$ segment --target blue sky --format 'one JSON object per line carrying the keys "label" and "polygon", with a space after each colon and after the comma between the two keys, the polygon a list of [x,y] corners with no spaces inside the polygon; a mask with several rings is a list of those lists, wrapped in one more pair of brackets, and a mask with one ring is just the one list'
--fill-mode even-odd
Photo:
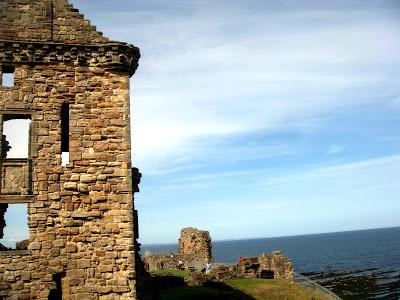
{"label": "blue sky", "polygon": [[138,167],[143,174],[140,193],[136,195],[136,206],[139,211],[140,239],[142,243],[175,242],[182,227],[191,226],[209,230],[214,240],[278,236],[394,226],[399,226],[400,119],[400,5],[398,1],[371,0],[361,1],[216,1],[150,0],[86,1],[72,0],[73,4],[108,38],[132,43],[141,49],[140,65],[131,82],[133,165]]}
{"label": "blue sky", "polygon": [[139,68],[131,82],[133,163],[143,174],[140,193],[136,195],[136,205],[139,211],[140,239],[141,243],[175,242],[181,228],[189,225],[209,230],[215,240],[289,235],[392,226],[399,226],[398,216],[400,211],[398,176],[400,172],[400,6],[397,1],[83,1],[74,0],[73,4],[83,12],[107,37],[132,43],[140,48],[142,55]]}

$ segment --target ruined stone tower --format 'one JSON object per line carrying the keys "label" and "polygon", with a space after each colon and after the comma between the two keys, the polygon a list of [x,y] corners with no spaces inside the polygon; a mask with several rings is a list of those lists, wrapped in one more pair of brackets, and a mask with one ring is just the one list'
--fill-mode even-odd
{"label": "ruined stone tower", "polygon": [[178,255],[182,255],[186,257],[187,260],[207,262],[212,260],[212,247],[211,238],[209,232],[196,229],[197,228],[188,227],[182,229],[178,243]]}
{"label": "ruined stone tower", "polygon": [[[27,223],[29,229],[28,240],[11,250],[6,247],[0,248],[0,299],[137,299],[135,262],[137,230],[137,215],[133,205],[133,192],[137,189],[132,182],[130,136],[129,79],[138,67],[139,49],[129,44],[107,40],[66,0],[0,0],[0,240],[7,225],[3,218],[15,203],[26,204],[28,212]],[[4,135],[4,123],[17,119],[25,119],[29,124],[28,157],[8,158],[10,136]]]}

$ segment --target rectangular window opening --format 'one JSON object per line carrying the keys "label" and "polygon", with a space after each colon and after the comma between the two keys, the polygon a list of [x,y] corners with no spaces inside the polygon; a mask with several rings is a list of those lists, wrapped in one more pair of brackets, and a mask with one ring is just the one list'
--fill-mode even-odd
{"label": "rectangular window opening", "polygon": [[0,251],[21,250],[27,250],[29,243],[28,214],[28,204],[26,203],[18,204],[0,203]]}
{"label": "rectangular window opening", "polygon": [[61,109],[60,117],[61,121],[61,162],[62,166],[67,166],[69,163],[69,110],[69,103],[66,102],[62,104]]}
{"label": "rectangular window opening", "polygon": [[52,275],[53,281],[54,282],[56,287],[50,291],[48,298],[50,300],[62,300],[63,298],[63,294],[62,290],[63,286],[63,282],[65,279],[65,272],[61,272],[63,273],[57,273]]}
{"label": "rectangular window opening", "polygon": [[13,87],[15,86],[14,73],[14,68],[10,66],[3,66],[2,71],[1,81],[1,85],[4,87]]}
{"label": "rectangular window opening", "polygon": [[31,124],[30,116],[20,115],[22,116],[5,116],[5,120],[3,124],[2,145],[2,158],[29,158],[29,150],[30,128],[30,122]]}

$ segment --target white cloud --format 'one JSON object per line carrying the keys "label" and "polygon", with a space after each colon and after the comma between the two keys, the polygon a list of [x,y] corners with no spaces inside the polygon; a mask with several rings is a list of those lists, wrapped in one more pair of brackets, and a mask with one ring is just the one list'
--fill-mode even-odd
{"label": "white cloud", "polygon": [[327,149],[327,154],[330,155],[338,154],[344,151],[346,151],[346,148],[345,147],[341,145],[337,145],[333,144],[334,145],[330,145],[328,151]]}
{"label": "white cloud", "polygon": [[[227,239],[243,237],[280,236],[296,234],[336,231],[399,225],[397,214],[400,208],[398,200],[399,187],[396,178],[400,171],[400,155],[393,155],[328,166],[320,166],[301,171],[286,170],[291,174],[280,176],[269,174],[267,170],[250,173],[246,172],[225,172],[209,173],[173,182],[175,195],[182,195],[185,201],[174,203],[167,197],[169,184],[161,184],[156,190],[157,200],[150,208],[148,203],[139,203],[146,208],[141,210],[142,237],[147,241],[173,241],[180,228],[188,225],[209,229],[215,239]],[[167,203],[162,210],[157,210],[153,206],[161,205]],[[171,215],[174,216],[174,221],[168,224]],[[203,193],[208,188],[213,192]],[[163,233],[158,233],[158,227]],[[218,191],[225,190],[223,194]]]}
{"label": "white cloud", "polygon": [[4,122],[3,133],[6,137],[6,140],[9,142],[10,150],[7,154],[7,158],[27,158],[28,156],[29,135],[30,125],[30,120],[24,119],[13,119]]}
{"label": "white cloud", "polygon": [[318,181],[324,181],[334,183],[340,182],[344,186],[352,185],[354,187],[365,189],[372,187],[374,188],[379,185],[389,184],[393,185],[394,181],[393,179],[395,174],[400,171],[400,155],[394,155],[390,156],[387,156],[363,160],[331,166],[318,167],[298,173],[293,173],[289,175],[277,177],[260,179],[262,180],[255,186],[267,188],[273,186],[285,186],[289,184],[293,184],[310,183]]}
{"label": "white cloud", "polygon": [[[284,2],[171,1],[167,4],[157,1],[145,2],[125,2],[124,9],[114,9],[112,15],[102,5],[92,7],[83,12],[110,38],[131,42],[140,47],[142,55],[139,68],[132,81],[132,102],[134,161],[145,173],[164,172],[169,170],[160,170],[161,165],[172,170],[171,161],[181,156],[189,159],[197,148],[199,138],[208,147],[205,137],[238,134],[262,129],[266,132],[285,129],[304,130],[310,125],[317,126],[327,113],[337,110],[348,110],[375,100],[377,95],[382,96],[400,93],[398,88],[400,39],[398,12],[388,4],[371,2],[361,4],[356,1],[337,1],[333,3],[322,3],[318,1],[299,3],[294,1]],[[91,4],[75,2],[77,7]]]}
{"label": "white cloud", "polygon": [[189,155],[195,146],[196,139],[207,136],[242,133],[262,129],[266,132],[290,127],[296,129],[310,118],[320,117],[329,112],[340,109],[348,109],[371,102],[374,95],[398,92],[395,67],[399,65],[400,39],[398,33],[398,21],[386,18],[374,12],[334,11],[287,12],[276,15],[255,14],[249,15],[247,11],[237,7],[228,13],[196,11],[191,15],[177,16],[173,18],[160,19],[150,24],[143,19],[130,26],[136,38],[142,45],[142,57],[139,69],[133,80],[134,130],[133,140],[136,147],[136,160],[145,172],[151,172],[149,165],[161,165],[175,155]]}
{"label": "white cloud", "polygon": [[[175,239],[180,228],[188,225],[209,229],[217,239],[237,237],[266,236],[397,225],[398,198],[399,155],[387,156],[393,149],[372,145],[363,151],[347,153],[343,145],[353,151],[359,140],[350,141],[358,123],[370,124],[361,112],[373,108],[387,107],[387,115],[378,110],[370,112],[375,121],[395,119],[399,112],[400,43],[398,10],[383,9],[378,2],[342,1],[323,3],[319,1],[293,2],[251,1],[227,2],[204,1],[152,2],[145,8],[137,1],[112,14],[107,10],[90,18],[110,37],[135,44],[141,48],[140,66],[132,80],[133,162],[145,174],[136,203],[141,212],[141,236],[147,241],[170,241]],[[347,140],[336,140],[332,138],[335,115],[346,115],[348,124],[338,124]],[[362,135],[375,140],[392,138],[393,132],[378,136],[388,125],[381,125],[377,131]],[[277,143],[258,143],[260,131],[265,137],[280,136]],[[292,155],[295,159],[284,164],[272,158],[286,158]],[[297,144],[301,139],[308,145],[305,155]],[[268,163],[278,162],[280,170],[271,170]],[[283,137],[288,133],[296,136],[296,140]],[[237,164],[246,160],[252,161],[243,167]],[[316,136],[322,140],[306,140]],[[318,145],[317,151],[309,150]]]}

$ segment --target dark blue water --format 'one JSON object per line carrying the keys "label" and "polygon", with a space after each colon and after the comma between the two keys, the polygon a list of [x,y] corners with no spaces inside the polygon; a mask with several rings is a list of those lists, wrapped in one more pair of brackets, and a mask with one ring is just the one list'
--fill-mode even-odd
{"label": "dark blue water", "polygon": [[[239,256],[257,256],[264,252],[270,252],[276,250],[282,251],[292,262],[296,273],[303,273],[311,279],[330,289],[344,299],[400,299],[400,227],[379,229],[319,234],[285,237],[227,241],[213,241],[213,256],[216,262],[225,263],[236,263]],[[177,244],[169,244],[167,245],[142,245],[142,252],[149,251],[153,252],[162,251],[168,253],[177,251]]]}
{"label": "dark blue water", "polygon": [[223,241],[213,243],[213,252],[216,261],[227,262],[235,262],[238,256],[258,256],[262,251],[270,252],[274,250],[278,250],[282,251],[292,260],[296,272],[313,272],[322,271],[327,269],[344,270],[348,270],[374,268],[393,268],[400,271],[400,227],[395,228],[391,228],[333,233],[272,238],[232,241]]}

